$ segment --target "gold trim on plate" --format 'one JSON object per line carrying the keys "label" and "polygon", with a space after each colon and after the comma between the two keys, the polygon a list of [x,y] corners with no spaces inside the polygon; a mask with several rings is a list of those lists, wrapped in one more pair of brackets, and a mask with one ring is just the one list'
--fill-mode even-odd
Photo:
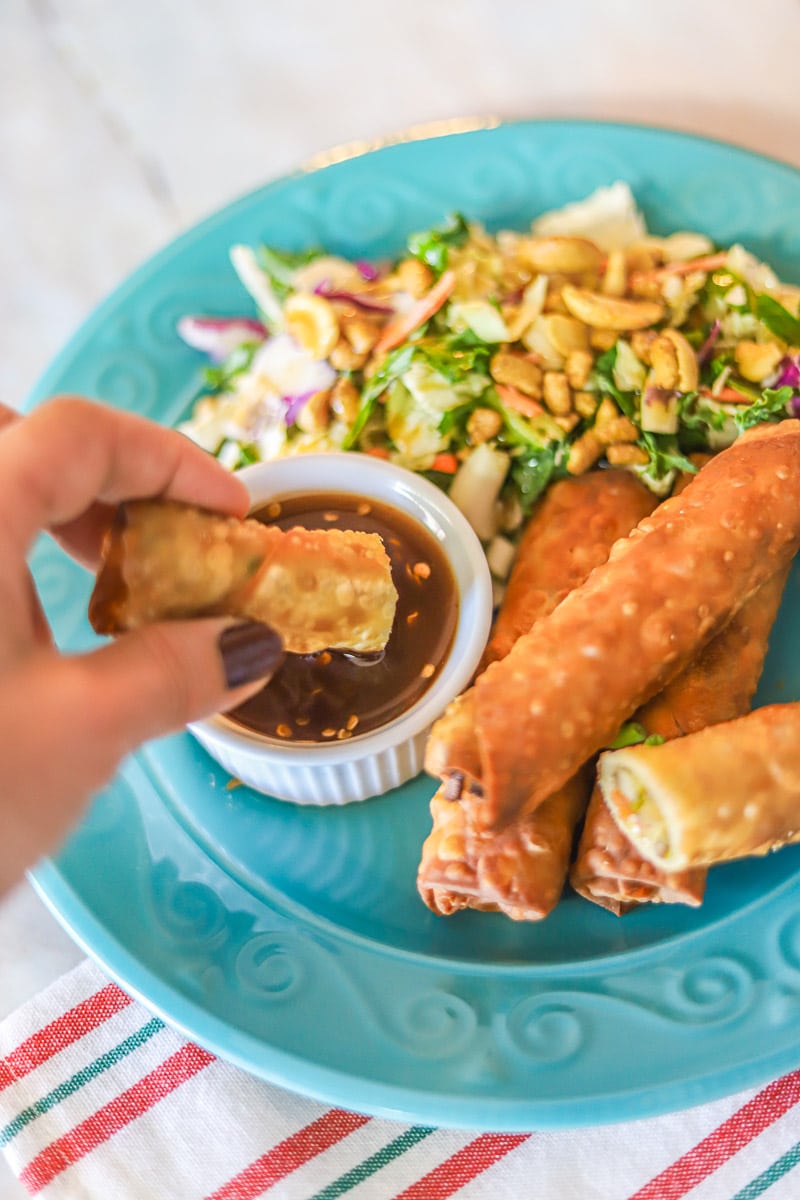
{"label": "gold trim on plate", "polygon": [[362,156],[374,151],[395,145],[470,132],[496,129],[503,121],[497,115],[446,119],[418,124],[397,132],[369,139],[345,143],[316,154],[301,164],[300,171],[310,173],[329,166]]}

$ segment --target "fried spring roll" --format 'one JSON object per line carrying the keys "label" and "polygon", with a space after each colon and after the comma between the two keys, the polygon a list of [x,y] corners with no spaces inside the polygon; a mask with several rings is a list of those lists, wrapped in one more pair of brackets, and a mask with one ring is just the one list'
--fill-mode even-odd
{"label": "fried spring roll", "polygon": [[485,834],[471,835],[463,805],[446,800],[440,787],[431,802],[433,829],[423,846],[417,887],[428,906],[441,915],[449,915],[464,908],[501,912],[515,920],[535,921],[546,917],[559,901],[566,880],[575,827],[583,814],[591,786],[592,772],[587,768],[575,774],[562,788],[539,806],[535,813],[519,821],[499,835]]}
{"label": "fried spring roll", "polygon": [[[778,424],[754,428],[711,461],[680,496],[666,501],[627,538],[616,543],[607,564],[595,568],[588,580],[517,641],[505,659],[491,664],[475,683],[474,726],[483,795],[473,802],[478,829],[498,830],[536,806],[563,784],[582,762],[613,740],[622,722],[677,675],[768,578],[787,565],[800,544],[800,420],[787,420]],[[446,764],[444,775],[459,764]]]}
{"label": "fried spring roll", "polygon": [[[605,562],[615,541],[626,536],[655,506],[655,497],[629,471],[609,469],[555,482],[538,504],[520,542],[500,612],[484,658],[484,664],[505,658],[518,638],[530,631],[535,622],[551,613],[572,589],[584,582],[595,567]],[[481,765],[475,731],[475,692],[472,688],[456,699],[435,725],[426,747],[426,770],[436,778],[455,772],[472,779],[480,779]]]}
{"label": "fried spring roll", "polygon": [[800,840],[800,702],[766,706],[736,720],[712,726],[683,738],[655,746],[641,745],[601,754],[598,777],[603,794],[614,819],[641,855],[659,869],[672,871],[711,865],[751,855],[760,855]]}
{"label": "fried spring roll", "polygon": [[[431,806],[433,829],[423,847],[417,886],[425,902],[435,911],[445,916],[464,908],[500,911],[515,919],[536,920],[545,917],[558,902],[566,877],[574,830],[586,806],[591,784],[591,772],[578,772],[533,814],[497,836],[471,832],[468,795],[458,804],[447,801],[452,779],[434,796]],[[492,660],[504,657],[519,634],[527,631],[538,618],[553,610],[569,591],[587,577],[593,567],[606,559],[616,538],[626,535],[655,504],[652,494],[628,472],[609,470],[555,483],[538,506],[522,538],[487,657]],[[438,724],[438,738],[429,743],[426,765],[431,774],[439,774],[439,761],[457,761],[467,775],[480,771],[480,763],[475,754],[474,719],[471,708],[474,691],[459,696]]]}
{"label": "fried spring roll", "polygon": [[593,568],[605,562],[615,541],[627,535],[655,506],[655,496],[629,472],[618,469],[588,472],[584,475],[553,483],[537,506],[520,542],[506,593],[484,660],[486,664],[505,657],[519,637],[528,632],[537,620],[551,612],[569,592],[587,579]]}
{"label": "fried spring roll", "polygon": [[106,540],[103,563],[89,604],[89,617],[95,632],[116,634],[157,620],[221,614],[263,621],[278,630],[287,651],[304,654],[331,648],[373,653],[384,648],[391,632],[397,599],[389,558],[378,534],[337,530],[282,529],[251,519],[239,520],[173,502],[135,501],[121,507]]}
{"label": "fried spring roll", "polygon": [[695,907],[700,905],[705,891],[706,873],[704,868],[682,871],[665,871],[659,869],[638,854],[623,831],[615,823],[605,803],[600,788],[596,785],[592,793],[575,863],[570,872],[570,883],[579,894],[619,916],[644,903],[680,903]]}
{"label": "fried spring roll", "polygon": [[[635,714],[634,719],[648,732],[669,740],[748,713],[764,664],[769,637],[780,604],[788,572],[788,567],[766,582],[689,666],[658,695]],[[594,787],[575,860],[570,873],[570,882],[578,893],[620,915],[645,902],[681,903],[696,906],[702,901],[706,879],[705,868],[666,872],[660,870],[641,857],[612,818],[598,786]]]}

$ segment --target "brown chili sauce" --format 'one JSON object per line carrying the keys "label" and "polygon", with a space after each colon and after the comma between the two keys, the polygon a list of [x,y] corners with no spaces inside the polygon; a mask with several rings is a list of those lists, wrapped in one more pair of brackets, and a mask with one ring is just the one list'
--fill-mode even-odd
{"label": "brown chili sauce", "polygon": [[387,504],[356,495],[337,492],[288,497],[252,512],[254,518],[285,529],[300,526],[310,529],[336,528],[380,534],[389,557],[398,601],[392,632],[384,650],[375,656],[331,650],[306,655],[289,654],[266,688],[227,714],[234,722],[268,737],[288,742],[327,742],[351,738],[383,726],[409,709],[429,688],[442,669],[453,641],[458,615],[458,593],[452,569],[436,537],[412,517]]}

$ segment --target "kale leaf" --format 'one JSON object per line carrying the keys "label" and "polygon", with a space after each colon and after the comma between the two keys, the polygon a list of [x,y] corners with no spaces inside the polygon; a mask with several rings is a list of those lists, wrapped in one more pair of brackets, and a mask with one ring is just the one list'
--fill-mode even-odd
{"label": "kale leaf", "polygon": [[756,299],[756,314],[759,320],[773,333],[782,340],[792,345],[800,345],[800,318],[793,316],[787,309],[771,296],[764,294],[759,294]]}
{"label": "kale leaf", "polygon": [[455,212],[448,215],[442,224],[421,232],[411,233],[407,242],[409,253],[428,265],[438,278],[448,267],[448,247],[464,245],[470,235],[467,221],[461,213]]}

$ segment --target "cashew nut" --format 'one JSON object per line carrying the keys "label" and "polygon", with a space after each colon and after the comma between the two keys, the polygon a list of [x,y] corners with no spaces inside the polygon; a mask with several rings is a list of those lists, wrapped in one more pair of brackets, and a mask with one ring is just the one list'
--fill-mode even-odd
{"label": "cashew nut", "polygon": [[621,332],[647,328],[663,318],[665,309],[659,302],[647,299],[626,299],[609,296],[568,285],[562,288],[562,298],[570,313],[586,324],[599,329]]}
{"label": "cashew nut", "polygon": [[546,273],[559,272],[566,274],[578,274],[599,270],[603,259],[603,253],[597,245],[586,238],[562,236],[563,237],[534,237],[521,241],[519,248],[520,255],[533,270]]}

